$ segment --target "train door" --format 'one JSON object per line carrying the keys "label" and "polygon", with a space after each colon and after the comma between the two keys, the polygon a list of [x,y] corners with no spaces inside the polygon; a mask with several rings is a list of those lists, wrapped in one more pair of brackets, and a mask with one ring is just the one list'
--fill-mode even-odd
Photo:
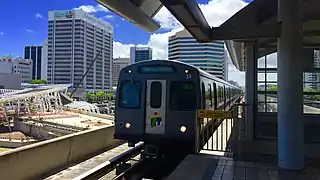
{"label": "train door", "polygon": [[164,134],[165,132],[165,128],[166,102],[165,103],[166,97],[166,80],[147,80],[146,101],[146,114],[145,133],[154,134]]}

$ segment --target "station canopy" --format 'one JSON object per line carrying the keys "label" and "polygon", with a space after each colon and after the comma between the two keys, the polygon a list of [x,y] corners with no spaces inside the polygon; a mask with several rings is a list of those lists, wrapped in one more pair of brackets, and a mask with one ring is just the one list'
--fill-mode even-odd
{"label": "station canopy", "polygon": [[[194,37],[199,42],[211,42],[215,40],[224,40],[225,42],[233,63],[238,70],[245,71],[246,67],[245,46],[245,42],[252,41],[256,41],[259,47],[257,52],[258,58],[277,51],[277,39],[280,35],[281,29],[281,23],[278,19],[278,0],[255,0],[239,11],[218,27],[210,27],[196,1],[197,0],[96,0],[102,5],[124,18],[149,32],[157,30],[160,26],[153,18],[164,5],[176,18]],[[318,48],[320,41],[320,25],[319,20],[320,10],[320,0],[303,0],[303,8],[302,6],[303,15],[302,19],[303,23],[304,48]]]}

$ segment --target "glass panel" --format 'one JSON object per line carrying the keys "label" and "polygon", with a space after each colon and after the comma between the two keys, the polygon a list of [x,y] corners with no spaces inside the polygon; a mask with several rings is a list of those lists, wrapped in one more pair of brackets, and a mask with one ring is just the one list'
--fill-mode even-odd
{"label": "glass panel", "polygon": [[258,83],[257,89],[259,90],[257,91],[265,91],[266,87],[265,89],[265,83]]}
{"label": "glass panel", "polygon": [[266,80],[265,73],[258,73],[258,81],[261,82],[265,82]]}
{"label": "glass panel", "polygon": [[265,68],[265,57],[262,57],[258,59],[258,68]]}
{"label": "glass panel", "polygon": [[304,82],[319,82],[320,80],[320,74],[317,72],[304,72],[303,74],[304,78]]}
{"label": "glass panel", "polygon": [[269,81],[276,82],[277,82],[277,73],[271,73],[267,72],[267,76],[266,74],[267,78],[266,81],[271,82]]}
{"label": "glass panel", "polygon": [[267,89],[267,91],[272,91],[276,92],[277,90],[277,83],[267,83],[267,87],[266,85]]}
{"label": "glass panel", "polygon": [[209,96],[210,101],[209,99],[210,103],[211,108],[213,106],[212,95],[212,89],[211,84],[207,84],[209,85],[209,94],[210,98]]}
{"label": "glass panel", "polygon": [[277,53],[273,53],[268,55],[267,55],[266,59],[268,60],[266,60],[267,64],[267,68],[277,68]]}
{"label": "glass panel", "polygon": [[140,82],[134,81],[133,82],[129,81],[126,81],[121,84],[119,92],[119,106],[122,108],[138,108],[140,105],[141,84]]}
{"label": "glass panel", "polygon": [[277,112],[277,103],[266,103],[266,112]]}
{"label": "glass panel", "polygon": [[161,82],[153,82],[151,83],[150,98],[150,106],[153,108],[159,108],[161,107],[162,91],[162,86]]}
{"label": "glass panel", "polygon": [[319,92],[320,94],[320,83],[312,82],[308,83],[304,83],[304,92],[313,93]]}
{"label": "glass panel", "polygon": [[265,109],[265,105],[267,104],[263,103],[258,103],[258,104],[257,108],[258,112],[265,112],[266,110]]}
{"label": "glass panel", "polygon": [[312,94],[304,95],[304,100],[306,104],[308,102],[306,101],[311,101],[312,102],[316,101],[320,102],[320,93],[314,93],[316,94]]}
{"label": "glass panel", "polygon": [[259,93],[258,95],[257,102],[265,102],[265,96],[267,95]]}
{"label": "glass panel", "polygon": [[304,113],[311,114],[320,114],[320,95],[304,95]]}
{"label": "glass panel", "polygon": [[197,106],[197,97],[195,85],[193,82],[172,82],[171,86],[170,95],[170,108],[173,110],[183,111],[196,110]]}
{"label": "glass panel", "polygon": [[266,102],[277,102],[277,94],[266,94]]}

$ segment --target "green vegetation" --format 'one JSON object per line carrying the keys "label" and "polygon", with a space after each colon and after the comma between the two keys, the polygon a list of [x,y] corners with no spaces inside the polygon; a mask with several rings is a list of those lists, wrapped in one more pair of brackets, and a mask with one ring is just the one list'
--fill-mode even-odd
{"label": "green vegetation", "polygon": [[48,82],[45,80],[32,80],[31,79],[30,84],[45,84]]}
{"label": "green vegetation", "polygon": [[86,94],[86,98],[87,102],[92,103],[101,103],[106,100],[113,100],[113,94],[102,91],[97,91],[99,92],[92,93],[88,93]]}
{"label": "green vegetation", "polygon": [[[309,88],[304,88],[304,91],[303,89],[305,96],[304,94],[304,99],[314,101],[320,101],[320,90],[317,90]],[[275,92],[277,92],[277,85],[269,85],[266,89],[266,91]],[[258,87],[259,92],[260,91],[264,91],[265,89],[262,87]]]}

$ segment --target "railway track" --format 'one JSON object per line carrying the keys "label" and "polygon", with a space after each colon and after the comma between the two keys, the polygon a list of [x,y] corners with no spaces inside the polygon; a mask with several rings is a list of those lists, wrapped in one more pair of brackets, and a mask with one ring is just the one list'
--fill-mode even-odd
{"label": "railway track", "polygon": [[170,174],[179,164],[185,157],[186,156],[182,156],[180,157],[170,158],[157,160],[153,159],[145,159],[147,158],[142,159],[132,166],[125,171],[114,178],[111,180],[124,180],[122,179],[129,180],[136,180],[147,179],[160,180],[164,179],[170,175]]}

